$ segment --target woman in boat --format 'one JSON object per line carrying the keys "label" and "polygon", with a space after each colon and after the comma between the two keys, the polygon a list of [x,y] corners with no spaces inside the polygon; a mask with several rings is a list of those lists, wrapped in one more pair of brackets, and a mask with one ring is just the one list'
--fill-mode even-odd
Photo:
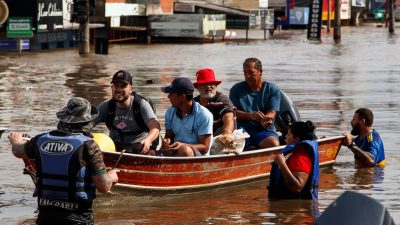
{"label": "woman in boat", "polygon": [[268,194],[269,198],[298,199],[318,199],[318,193],[319,169],[318,146],[314,133],[315,127],[311,121],[305,122],[296,122],[289,127],[288,132],[285,138],[287,145],[275,158],[272,167],[270,175],[269,192]]}

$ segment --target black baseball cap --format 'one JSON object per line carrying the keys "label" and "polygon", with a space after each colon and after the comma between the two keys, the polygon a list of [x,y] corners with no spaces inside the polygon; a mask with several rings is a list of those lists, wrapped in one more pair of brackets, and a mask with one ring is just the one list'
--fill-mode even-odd
{"label": "black baseball cap", "polygon": [[161,91],[165,93],[176,93],[189,94],[193,94],[194,90],[194,86],[192,82],[187,78],[183,77],[179,77],[179,78],[174,79],[170,85],[169,86],[161,87]]}
{"label": "black baseball cap", "polygon": [[120,82],[127,83],[132,85],[132,77],[130,73],[124,70],[119,70],[121,71],[116,72],[113,76],[111,83],[111,84],[115,82]]}

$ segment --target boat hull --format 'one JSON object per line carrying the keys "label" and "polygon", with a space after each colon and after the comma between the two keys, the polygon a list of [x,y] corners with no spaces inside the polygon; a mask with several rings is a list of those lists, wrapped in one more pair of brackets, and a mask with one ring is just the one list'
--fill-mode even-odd
{"label": "boat hull", "polygon": [[[271,169],[271,163],[284,146],[243,152],[238,155],[219,155],[196,157],[171,157],[149,156],[130,154],[124,154],[116,167],[121,170],[118,175],[120,181],[116,185],[117,188],[130,189],[146,191],[166,191],[187,192],[194,191],[198,189],[211,189],[226,186],[230,186],[250,182],[254,180],[264,179],[268,177]],[[321,166],[328,165],[334,163],[341,146],[343,140],[343,136],[319,139],[319,157]],[[107,167],[111,168],[118,160],[120,153],[116,152],[107,152],[103,152],[104,161]]]}

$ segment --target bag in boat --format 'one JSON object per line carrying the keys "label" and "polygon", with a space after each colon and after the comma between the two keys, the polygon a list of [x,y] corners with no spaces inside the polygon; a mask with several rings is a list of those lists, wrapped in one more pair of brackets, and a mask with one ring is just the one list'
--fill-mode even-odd
{"label": "bag in boat", "polygon": [[213,143],[210,149],[210,153],[211,155],[222,154],[227,154],[231,153],[238,154],[242,152],[245,146],[245,139],[251,136],[248,133],[243,131],[243,129],[237,129],[231,134],[224,135],[224,134],[214,137]]}

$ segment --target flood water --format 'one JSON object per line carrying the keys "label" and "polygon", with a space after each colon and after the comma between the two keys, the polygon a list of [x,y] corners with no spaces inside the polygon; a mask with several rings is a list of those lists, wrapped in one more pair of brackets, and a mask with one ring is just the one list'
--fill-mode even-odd
{"label": "flood water", "polygon": [[[349,121],[358,107],[370,107],[375,115],[374,127],[379,131],[384,142],[388,166],[380,170],[355,168],[351,152],[345,147],[341,149],[336,163],[321,170],[319,204],[314,206],[308,201],[268,201],[265,181],[233,188],[178,196],[102,196],[96,200],[95,209],[96,224],[311,224],[321,212],[345,190],[354,190],[376,199],[386,206],[396,223],[400,223],[400,181],[398,177],[400,169],[399,139],[400,67],[400,39],[398,35],[389,35],[386,29],[372,24],[361,27],[342,27],[342,43],[335,44],[332,37],[324,33],[321,44],[306,42],[306,31],[277,31],[273,37],[266,40],[232,41],[204,44],[111,45],[108,55],[79,56],[76,49],[35,52],[24,52],[21,58],[15,53],[0,53],[0,126],[7,127],[9,131],[18,131],[33,135],[53,129],[57,122],[55,114],[73,96],[85,97],[95,105],[110,97],[109,83],[113,73],[120,69],[126,69],[134,75],[134,84],[139,92],[152,98],[158,109],[157,113],[162,123],[164,113],[169,103],[167,96],[159,91],[159,87],[170,83],[175,77],[184,76],[194,79],[195,70],[206,67],[214,68],[218,79],[222,80],[219,90],[227,94],[232,85],[243,80],[242,63],[246,57],[258,57],[264,64],[264,79],[275,83],[290,96],[299,109],[303,120],[313,120],[318,126],[317,135],[336,135],[350,129]],[[0,140],[0,219],[3,224],[34,224],[36,203],[32,195],[33,186],[29,177],[22,174],[23,162],[12,156],[6,132]],[[106,131],[105,126],[99,126],[97,131]]]}

